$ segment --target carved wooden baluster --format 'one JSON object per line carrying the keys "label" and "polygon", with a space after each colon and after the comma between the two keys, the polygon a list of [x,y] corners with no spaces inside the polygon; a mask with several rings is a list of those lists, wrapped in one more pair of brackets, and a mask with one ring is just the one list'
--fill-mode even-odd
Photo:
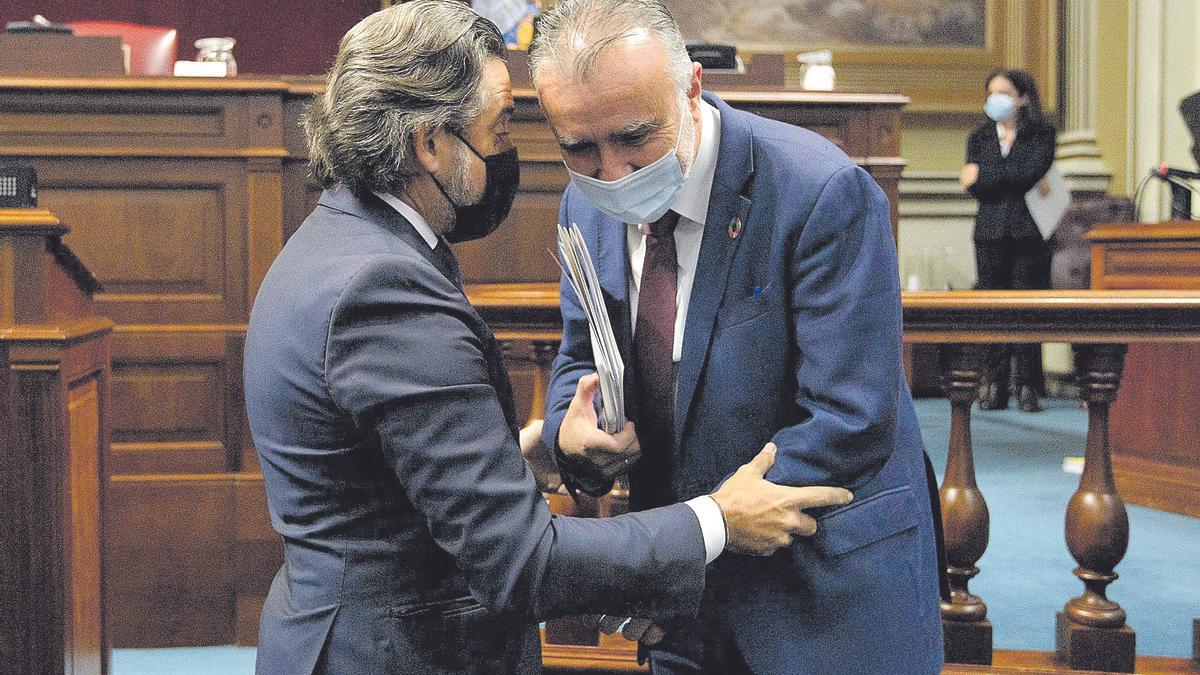
{"label": "carved wooden baluster", "polygon": [[947,662],[991,665],[992,657],[992,625],[987,619],[986,603],[968,591],[968,581],[980,571],[975,564],[986,550],[989,536],[989,516],[986,502],[976,483],[970,427],[971,407],[978,395],[984,351],[981,345],[947,344],[939,349],[942,388],[951,404],[951,423],[948,460],[940,494],[951,595],[951,602],[941,604]]}
{"label": "carved wooden baluster", "polygon": [[532,400],[527,424],[542,418],[545,414],[547,386],[551,375],[551,368],[558,351],[559,341],[553,341],[533,340],[532,346],[536,368],[533,380]]}
{"label": "carved wooden baluster", "polygon": [[1069,550],[1079,565],[1073,572],[1085,584],[1083,595],[1069,601],[1057,617],[1057,657],[1071,668],[1119,672],[1134,672],[1135,634],[1125,623],[1126,613],[1118,604],[1106,597],[1106,587],[1119,576],[1113,571],[1127,550],[1129,529],[1125,505],[1117,492],[1112,473],[1108,428],[1110,405],[1116,398],[1122,372],[1125,345],[1074,345],[1075,361],[1083,399],[1088,403],[1088,425],[1084,469],[1078,488],[1068,504],[1065,521],[1066,540]]}
{"label": "carved wooden baluster", "polygon": [[504,369],[508,370],[507,362],[510,356],[512,349],[512,341],[505,339],[503,340],[497,340],[497,348],[500,354],[502,362],[506,364]]}

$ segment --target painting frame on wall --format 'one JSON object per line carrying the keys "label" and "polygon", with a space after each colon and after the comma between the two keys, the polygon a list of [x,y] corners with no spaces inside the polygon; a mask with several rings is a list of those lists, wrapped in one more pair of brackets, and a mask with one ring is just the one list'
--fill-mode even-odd
{"label": "painting frame on wall", "polygon": [[[928,39],[922,44],[871,44],[863,39],[825,42],[783,41],[779,40],[739,41],[735,43],[746,60],[752,60],[754,53],[783,53],[787,67],[787,86],[798,89],[800,64],[793,57],[804,51],[827,48],[832,51],[838,91],[899,92],[912,99],[905,114],[959,115],[978,114],[982,102],[985,77],[996,68],[1020,68],[1028,71],[1037,79],[1046,111],[1054,116],[1058,111],[1060,46],[1059,42],[1060,0],[981,0],[983,12],[982,32],[966,45]],[[895,6],[909,0],[841,0],[841,4]],[[805,3],[800,0],[730,0],[735,5]],[[696,6],[689,0],[666,0],[668,6]],[[947,6],[956,0],[911,0],[911,2],[932,2]],[[685,29],[689,19],[678,11],[677,22]],[[380,0],[384,7],[404,0]],[[703,37],[685,34],[687,40],[703,41]],[[553,5],[553,0],[542,0],[545,9]]]}
{"label": "painting frame on wall", "polygon": [[[922,44],[871,44],[868,39],[849,39],[830,30],[831,40],[785,42],[774,40],[740,41],[735,46],[751,60],[754,53],[783,53],[788,68],[787,81],[790,87],[799,87],[799,65],[794,58],[795,54],[815,49],[831,49],[838,91],[900,92],[912,99],[905,114],[965,115],[978,113],[983,97],[984,79],[996,68],[1019,68],[1029,71],[1038,81],[1046,110],[1054,115],[1058,108],[1060,0],[981,0],[983,18],[980,34],[966,44],[948,44],[948,40],[927,40]],[[876,6],[903,6],[902,2],[880,2]],[[805,0],[761,0],[775,4]],[[870,5],[877,0],[852,0],[857,4]],[[677,17],[681,27],[688,24],[687,17]],[[668,0],[668,5],[679,5],[687,0]],[[952,0],[926,0],[948,5]],[[684,34],[690,42],[698,37]]]}
{"label": "painting frame on wall", "polygon": [[749,3],[742,0],[708,0],[700,4],[687,0],[666,0],[666,4],[689,42],[738,44],[755,51],[785,51],[801,44],[824,47],[904,47],[927,48],[959,47],[982,48],[986,46],[985,20],[988,0],[758,0]]}

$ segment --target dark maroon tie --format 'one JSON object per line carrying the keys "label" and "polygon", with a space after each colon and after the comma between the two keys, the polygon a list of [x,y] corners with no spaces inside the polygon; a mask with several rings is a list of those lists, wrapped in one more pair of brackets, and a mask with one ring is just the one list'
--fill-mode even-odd
{"label": "dark maroon tie", "polygon": [[[669,498],[673,452],[674,374],[673,351],[676,314],[677,274],[677,256],[673,233],[680,217],[670,210],[661,219],[646,225],[645,253],[638,293],[638,307],[634,335],[638,402],[637,430],[643,456],[631,477],[631,506],[644,508],[674,501]],[[637,489],[644,479],[646,489]]]}

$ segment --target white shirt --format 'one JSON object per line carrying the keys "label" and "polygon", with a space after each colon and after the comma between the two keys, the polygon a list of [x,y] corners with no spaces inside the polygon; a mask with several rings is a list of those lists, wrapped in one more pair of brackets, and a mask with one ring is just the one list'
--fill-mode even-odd
{"label": "white shirt", "polygon": [[1002,157],[1007,157],[1015,140],[1016,130],[1014,126],[1013,132],[1006,142],[1006,132],[1003,124],[998,122],[996,125],[998,140]]}
{"label": "white shirt", "polygon": [[[716,559],[723,552],[726,542],[725,520],[718,504],[710,496],[700,496],[684,503],[691,508],[699,521],[704,542],[706,565]],[[441,242],[421,214],[408,204],[391,194],[376,192],[374,194],[404,217],[414,228],[431,249],[436,249]],[[694,272],[699,245],[699,234],[696,234],[696,251],[691,260],[691,267]],[[677,335],[675,360],[678,360],[678,349],[679,341]],[[707,185],[711,187],[712,173],[710,169]],[[638,267],[640,276],[641,261],[639,257]],[[708,187],[703,198],[707,201]],[[683,328],[677,328],[677,333],[681,333]],[[684,222],[681,217],[680,225]]]}
{"label": "white shirt", "polygon": [[[715,171],[720,138],[720,112],[702,99],[700,105],[701,129],[699,147],[682,189],[671,209],[681,216],[674,232],[677,258],[677,304],[673,348],[673,361],[678,362],[681,357],[684,331],[691,292],[694,280]],[[645,235],[640,224],[629,224],[626,229],[631,272],[629,295],[632,329],[636,331],[636,322],[640,282],[645,253]]]}
{"label": "white shirt", "polygon": [[403,201],[393,195],[379,192],[374,192],[373,194],[392,207],[411,223],[423,240],[428,244],[431,249],[436,249],[439,244],[440,240],[420,213]]}

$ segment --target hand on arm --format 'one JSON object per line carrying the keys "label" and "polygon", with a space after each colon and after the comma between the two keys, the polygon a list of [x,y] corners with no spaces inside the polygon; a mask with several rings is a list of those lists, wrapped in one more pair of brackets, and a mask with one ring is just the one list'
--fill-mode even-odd
{"label": "hand on arm", "polygon": [[816,520],[804,511],[808,509],[847,504],[853,499],[853,494],[843,488],[820,486],[791,487],[773,484],[763,477],[775,463],[776,445],[769,442],[756,457],[736,471],[712,496],[721,508],[726,521],[726,550],[737,553],[765,556],[791,544],[795,536],[812,536],[817,530]]}

